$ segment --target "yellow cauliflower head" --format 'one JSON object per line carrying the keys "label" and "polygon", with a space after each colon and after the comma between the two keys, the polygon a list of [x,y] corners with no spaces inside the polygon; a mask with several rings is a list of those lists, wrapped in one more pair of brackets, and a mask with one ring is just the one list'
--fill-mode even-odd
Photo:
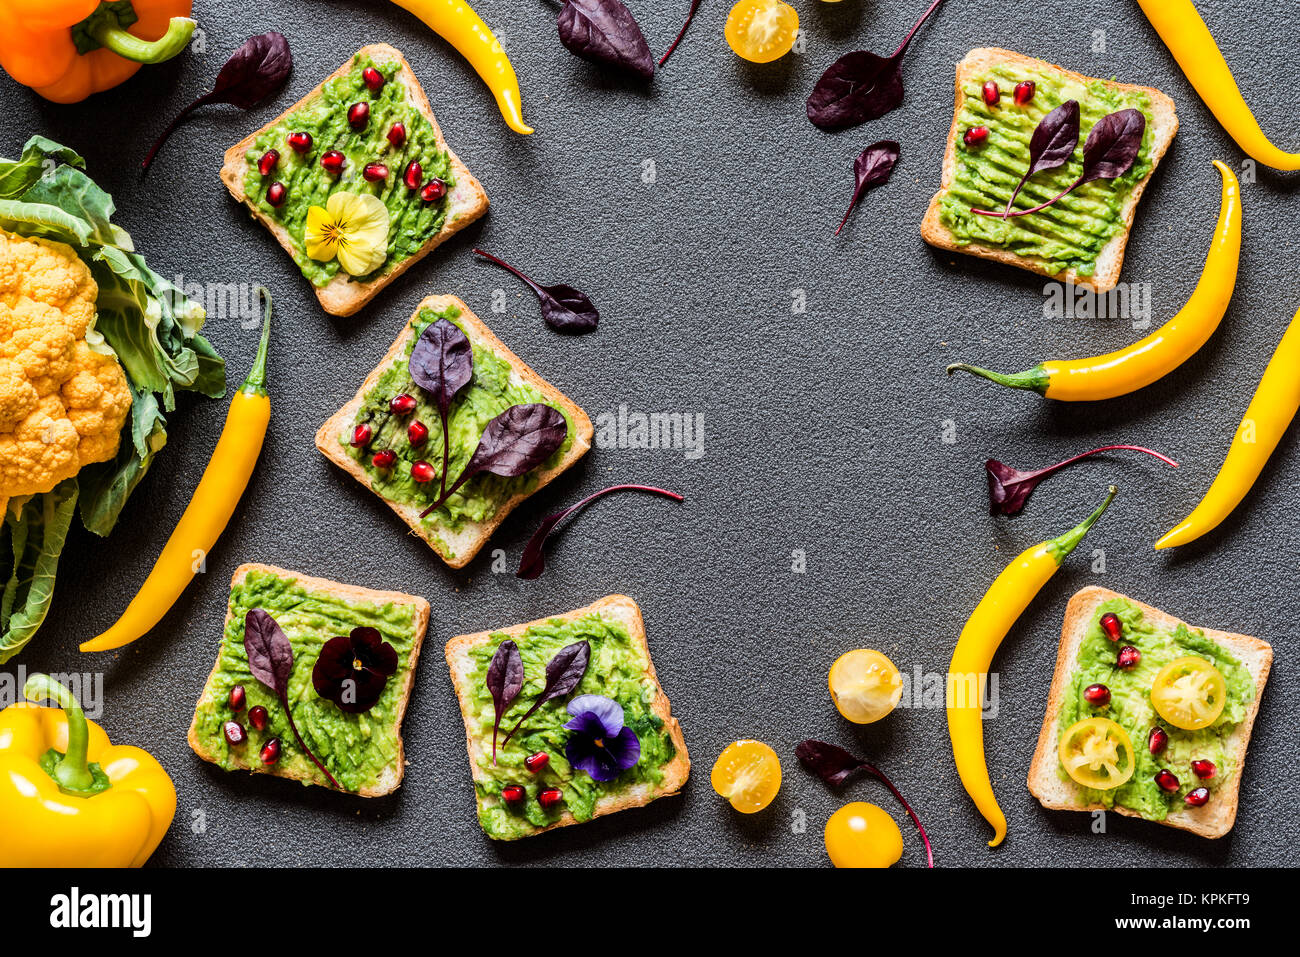
{"label": "yellow cauliflower head", "polygon": [[133,400],[123,370],[115,358],[92,350],[84,338],[95,317],[97,286],[88,268],[68,245],[41,239],[27,239],[0,230],[0,499],[45,492],[89,464],[108,460],[117,454],[120,433]]}

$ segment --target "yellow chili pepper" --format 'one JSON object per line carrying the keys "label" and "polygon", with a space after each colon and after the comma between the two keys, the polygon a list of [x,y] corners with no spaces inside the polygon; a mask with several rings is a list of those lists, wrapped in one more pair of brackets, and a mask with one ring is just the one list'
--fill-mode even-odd
{"label": "yellow chili pepper", "polygon": [[464,0],[392,0],[398,5],[416,16],[454,47],[469,63],[494,94],[500,111],[508,126],[519,134],[531,134],[534,130],[525,124],[522,117],[519,84],[514,68],[501,45],[481,18]]}
{"label": "yellow chili pepper", "polygon": [[1251,488],[1300,407],[1300,311],[1286,330],[1269,363],[1241,422],[1224,463],[1203,499],[1188,517],[1156,542],[1155,548],[1160,549],[1187,544],[1214,529],[1233,511]]}
{"label": "yellow chili pepper", "polygon": [[1246,154],[1259,162],[1278,170],[1291,171],[1300,170],[1300,153],[1288,153],[1275,146],[1267,137],[1244,99],[1230,70],[1210,31],[1190,0],[1138,0],[1140,6],[1194,88],[1218,121]]}
{"label": "yellow chili pepper", "polygon": [[982,734],[982,714],[986,679],[995,652],[1023,611],[1109,506],[1118,489],[1110,485],[1106,499],[1087,519],[1065,534],[1025,550],[1002,571],[969,618],[956,644],[947,679],[947,717],[956,766],[963,786],[995,833],[988,846],[998,846],[1006,835],[1006,820],[997,802],[988,773]]}
{"label": "yellow chili pepper", "polygon": [[60,708],[42,708],[23,702],[0,711],[0,867],[141,867],[157,847],[173,819],[177,803],[174,784],[157,760],[138,747],[114,746],[100,727],[88,720],[72,693],[45,674],[32,674],[24,685],[23,696],[34,701],[52,699]]}
{"label": "yellow chili pepper", "polygon": [[1035,390],[1045,397],[1062,401],[1087,401],[1105,399],[1127,394],[1152,383],[1178,367],[1203,346],[1217,328],[1225,313],[1235,287],[1241,244],[1241,208],[1239,183],[1229,167],[1215,160],[1223,180],[1219,218],[1202,274],[1194,291],[1184,308],[1156,331],[1128,347],[1100,356],[1074,360],[1049,360],[1023,373],[1003,374],[961,363],[950,364],[946,371],[964,370],[1008,387]]}
{"label": "yellow chili pepper", "polygon": [[83,653],[116,649],[137,640],[155,626],[180,597],[227,525],[246,488],[259,457],[269,423],[271,406],[265,385],[271,311],[270,293],[261,287],[257,292],[265,298],[265,312],[260,345],[252,370],[232,400],[222,434],[191,501],[143,585],[118,621],[102,634],[80,645]]}

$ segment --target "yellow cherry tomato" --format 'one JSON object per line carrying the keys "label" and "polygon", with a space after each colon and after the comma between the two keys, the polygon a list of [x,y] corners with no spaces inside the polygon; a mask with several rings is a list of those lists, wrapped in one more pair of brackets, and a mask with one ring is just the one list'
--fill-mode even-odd
{"label": "yellow cherry tomato", "polygon": [[763,810],[772,802],[779,790],[781,783],[781,766],[776,752],[765,743],[754,740],[739,740],[727,746],[714,764],[711,775],[711,782],[715,791],[729,802],[736,811],[748,814]]}
{"label": "yellow cherry tomato", "polygon": [[903,840],[900,830],[890,815],[878,806],[865,802],[853,802],[837,810],[828,820],[824,834],[826,850],[836,868],[888,868],[902,858]]}
{"label": "yellow cherry tomato", "polygon": [[730,11],[725,26],[725,37],[732,50],[745,60],[756,63],[766,63],[778,59],[792,49],[797,37],[799,22],[796,10],[781,0],[740,0]]}
{"label": "yellow cherry tomato", "polygon": [[898,703],[903,692],[901,677],[895,665],[882,653],[874,650],[859,649],[842,654],[830,668],[828,683],[831,696],[839,713],[849,721],[859,724],[866,724],[879,720],[891,712]]}
{"label": "yellow cherry tomato", "polygon": [[1221,673],[1208,661],[1199,657],[1189,656],[1173,660],[1156,675],[1150,694],[1152,705],[1164,720],[1175,727],[1185,730],[1195,730],[1208,727],[1220,716],[1226,703],[1226,683]]}
{"label": "yellow cherry tomato", "polygon": [[1135,769],[1135,754],[1130,736],[1117,722],[1103,717],[1094,717],[1076,722],[1062,735],[1059,746],[1059,758],[1068,775],[1076,782],[1086,787],[1102,790],[1109,790],[1119,787],[1131,778]]}

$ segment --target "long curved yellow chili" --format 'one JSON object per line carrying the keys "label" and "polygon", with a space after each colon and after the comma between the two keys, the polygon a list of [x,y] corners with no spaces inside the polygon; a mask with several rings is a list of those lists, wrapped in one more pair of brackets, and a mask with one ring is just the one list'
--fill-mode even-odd
{"label": "long curved yellow chili", "polygon": [[1246,154],[1257,161],[1278,170],[1291,171],[1300,170],[1300,153],[1288,153],[1275,146],[1264,133],[1241,93],[1232,73],[1208,28],[1190,0],[1138,0],[1140,6],[1194,88],[1218,121]]}
{"label": "long curved yellow chili", "polygon": [[1001,572],[969,618],[958,640],[948,672],[946,695],[947,716],[955,763],[964,788],[995,833],[988,846],[998,846],[1006,835],[1006,820],[993,792],[984,751],[982,720],[985,684],[994,653],[1024,610],[1108,507],[1118,491],[1110,485],[1106,499],[1089,517],[1065,534],[1025,550]]}
{"label": "long curved yellow chili", "polygon": [[1187,544],[1214,529],[1234,510],[1251,488],[1300,407],[1300,312],[1297,312],[1284,334],[1268,365],[1235,435],[1232,445],[1219,472],[1202,500],[1189,516],[1155,543],[1155,548],[1160,549]]}
{"label": "long curved yellow chili", "polygon": [[260,346],[251,371],[232,401],[220,439],[190,502],[143,585],[118,621],[102,634],[79,645],[82,652],[106,651],[130,644],[155,627],[187,587],[227,525],[246,488],[259,457],[269,423],[271,406],[265,383],[271,312],[270,292],[260,287],[258,293],[266,299]]}
{"label": "long curved yellow chili", "polygon": [[1023,373],[1003,374],[961,363],[949,365],[947,371],[964,370],[1008,387],[1035,390],[1045,397],[1062,401],[1088,401],[1119,397],[1151,384],[1181,365],[1205,344],[1220,324],[1235,288],[1241,245],[1241,200],[1238,179],[1223,162],[1213,162],[1222,175],[1221,211],[1203,270],[1194,292],[1181,311],[1153,333],[1125,348],[1104,355],[1076,360],[1049,360]]}
{"label": "long curved yellow chili", "polygon": [[478,14],[463,0],[392,0],[399,6],[416,16],[454,47],[468,62],[493,93],[502,116],[509,127],[520,134],[531,134],[534,130],[523,121],[519,85],[516,73],[502,46]]}

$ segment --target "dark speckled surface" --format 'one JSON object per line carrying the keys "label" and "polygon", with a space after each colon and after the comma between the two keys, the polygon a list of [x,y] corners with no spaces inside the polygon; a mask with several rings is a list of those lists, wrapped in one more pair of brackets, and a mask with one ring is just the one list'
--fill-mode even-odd
{"label": "dark speckled surface", "polygon": [[[739,61],[721,39],[725,0],[708,0],[667,70],[646,87],[573,59],[557,42],[548,0],[477,0],[515,58],[534,137],[510,134],[470,68],[412,17],[385,2],[197,2],[207,52],[191,54],[78,107],[48,105],[3,79],[1,154],[13,156],[33,131],[77,147],[155,269],[205,283],[262,282],[275,293],[274,417],[259,472],[203,575],[151,636],[119,653],[85,659],[74,646],[110,624],[143,578],[185,505],[220,430],[226,403],[186,400],[172,419],[171,441],[107,542],[79,530],[64,552],[53,614],[19,663],[33,670],[104,670],[108,732],[157,753],[179,787],[179,814],[154,864],[702,864],[823,866],[821,823],[850,794],[896,812],[906,837],[905,865],[924,863],[921,846],[883,788],[861,780],[841,799],[804,774],[792,756],[795,741],[813,735],[849,745],[886,769],[924,818],[941,865],[1298,864],[1291,778],[1295,760],[1299,449],[1289,433],[1245,504],[1219,531],[1172,556],[1149,545],[1194,505],[1214,474],[1261,370],[1300,300],[1295,209],[1300,178],[1265,171],[1244,187],[1245,243],[1237,294],[1217,336],[1179,371],[1134,397],[1073,408],[942,374],[946,362],[971,359],[1009,370],[1114,348],[1138,336],[1127,320],[1044,319],[1042,278],[930,249],[917,228],[937,178],[950,118],[953,64],[974,46],[1001,45],[1174,96],[1183,126],[1139,210],[1122,279],[1150,285],[1155,323],[1177,311],[1194,285],[1218,208],[1213,158],[1242,162],[1130,0],[950,1],[917,37],[906,64],[906,104],[887,118],[831,136],[804,118],[803,99],[819,72],[843,51],[890,51],[924,5],[916,0],[798,0],[807,50],[762,68]],[[593,414],[628,409],[704,414],[706,452],[601,448],[510,517],[493,541],[510,569],[538,518],[611,481],[649,481],[685,492],[686,504],[610,497],[573,526],[536,583],[493,572],[488,550],[460,574],[449,571],[386,508],[314,451],[312,434],[377,361],[418,299],[431,291],[461,295],[515,351]],[[1235,831],[1216,842],[1112,815],[1099,835],[1086,815],[1043,811],[1024,788],[1068,595],[1093,582],[1130,594],[1194,623],[1266,637],[1278,655],[1254,733]],[[512,846],[492,846],[475,824],[462,727],[440,649],[449,636],[566,610],[619,591],[642,604],[656,665],[697,765],[683,796]],[[432,625],[405,726],[409,772],[397,794],[374,802],[215,769],[192,755],[184,734],[218,642],[230,572],[243,561],[264,561],[343,581],[420,593],[433,603]],[[223,149],[280,112],[360,46],[378,40],[402,48],[426,88],[450,144],[484,183],[493,203],[489,217],[417,265],[353,319],[327,317],[284,253],[228,196],[216,177]],[[1019,549],[1063,531],[1092,509],[1112,480],[1122,489],[1111,511],[1014,628],[998,657],[1000,709],[985,728],[992,776],[1010,825],[999,850],[956,779],[941,709],[902,710],[862,730],[840,720],[825,693],[829,662],[851,647],[880,647],[906,672],[945,670],[958,630],[992,579]],[[1199,3],[1267,131],[1294,148],[1295,7],[1283,1]],[[225,56],[249,34],[275,28],[289,36],[297,69],[282,95],[248,115],[228,106],[203,109],[175,135],[146,179],[137,162],[170,114],[208,88]],[[1148,443],[1184,463],[1177,471],[1133,457],[1093,461],[1056,476],[1014,520],[988,516],[981,461],[989,454],[1026,469],[1105,442]],[[782,753],[786,784],[766,813],[741,818],[713,795],[707,773],[720,748],[736,737],[764,738]],[[572,283],[592,295],[605,317],[597,334],[567,339],[547,330],[528,291],[468,253],[475,243],[516,261],[543,281]],[[831,235],[851,192],[853,156],[881,137],[903,144],[893,182],[868,196],[841,238]],[[256,331],[216,314],[206,329],[239,381],[255,352]],[[688,2],[633,4],[656,51],[672,40]],[[791,573],[793,551],[805,551],[807,572]]]}

